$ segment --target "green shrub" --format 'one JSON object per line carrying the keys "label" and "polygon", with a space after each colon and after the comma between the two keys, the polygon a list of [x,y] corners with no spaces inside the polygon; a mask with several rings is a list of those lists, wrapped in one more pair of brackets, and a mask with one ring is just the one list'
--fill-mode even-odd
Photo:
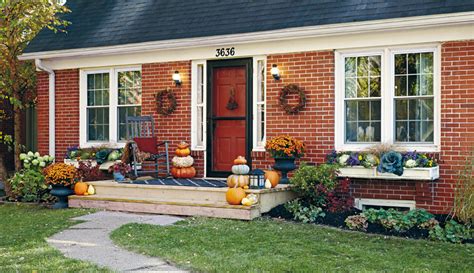
{"label": "green shrub", "polygon": [[325,205],[327,196],[321,193],[321,190],[317,190],[319,185],[326,192],[334,190],[336,187],[338,182],[337,177],[338,166],[333,164],[321,164],[317,166],[310,166],[304,163],[303,162],[297,170],[296,170],[294,175],[291,179],[291,182],[294,186],[294,190],[298,193],[305,202],[319,207]]}
{"label": "green shrub", "polygon": [[360,230],[365,231],[367,228],[368,227],[367,218],[364,214],[358,214],[360,215],[355,215],[347,217],[345,221],[346,226],[350,229],[353,230]]}
{"label": "green shrub", "polygon": [[383,209],[375,210],[377,209],[369,209],[361,213],[366,216],[369,223],[376,223],[380,224],[388,230],[394,230],[398,232],[403,232],[415,227],[423,228],[424,227],[433,227],[434,215],[422,209],[411,210],[407,212],[403,212],[392,209],[387,210]]}
{"label": "green shrub", "polygon": [[49,194],[47,192],[47,186],[45,183],[45,179],[42,173],[34,169],[23,169],[15,174],[9,181],[11,189],[11,194],[10,198],[14,200],[26,202],[36,202],[41,200],[45,200],[49,198]]}
{"label": "green shrub", "polygon": [[464,240],[472,238],[472,230],[469,226],[461,224],[453,220],[449,220],[451,221],[446,222],[444,229],[439,225],[435,226],[429,233],[429,237],[434,240],[438,240],[446,242],[460,243]]}
{"label": "green shrub", "polygon": [[322,208],[314,206],[315,205],[307,205],[302,203],[300,199],[296,199],[294,200],[289,202],[285,204],[285,208],[291,213],[296,221],[300,221],[305,223],[309,223],[314,222],[320,217],[325,217],[325,213],[322,210]]}

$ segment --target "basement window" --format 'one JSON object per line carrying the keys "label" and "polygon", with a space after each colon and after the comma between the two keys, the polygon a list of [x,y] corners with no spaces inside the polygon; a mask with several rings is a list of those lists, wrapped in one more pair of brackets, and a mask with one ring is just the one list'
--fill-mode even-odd
{"label": "basement window", "polygon": [[411,200],[399,200],[379,199],[359,198],[355,198],[354,206],[360,210],[364,210],[372,208],[377,209],[381,208],[386,209],[392,208],[397,210],[404,211],[412,210],[416,208],[416,202]]}

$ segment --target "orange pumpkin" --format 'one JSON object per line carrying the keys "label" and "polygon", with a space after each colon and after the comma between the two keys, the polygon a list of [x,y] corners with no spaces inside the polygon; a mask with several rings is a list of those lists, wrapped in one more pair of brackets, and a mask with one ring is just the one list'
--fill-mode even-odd
{"label": "orange pumpkin", "polygon": [[178,178],[191,178],[195,176],[196,175],[196,171],[194,167],[178,168],[174,167],[171,169],[171,173],[173,177]]}
{"label": "orange pumpkin", "polygon": [[77,182],[74,187],[74,191],[76,195],[83,195],[87,192],[88,188],[88,184],[87,184],[83,182]]}
{"label": "orange pumpkin", "polygon": [[189,147],[189,144],[185,142],[180,142],[177,146],[178,149],[185,149]]}
{"label": "orange pumpkin", "polygon": [[244,187],[249,185],[249,176],[247,175],[242,175],[232,174],[234,175],[230,175],[227,179],[227,186],[231,188],[238,187]]}
{"label": "orange pumpkin", "polygon": [[247,164],[247,159],[246,161],[245,157],[241,156],[238,156],[234,161],[234,165]]}
{"label": "orange pumpkin", "polygon": [[189,155],[190,155],[191,152],[189,148],[179,149],[180,148],[176,149],[176,155],[179,157],[185,157]]}
{"label": "orange pumpkin", "polygon": [[234,205],[240,205],[243,198],[247,197],[246,196],[245,190],[241,188],[229,188],[227,192],[226,193],[226,199],[229,204]]}
{"label": "orange pumpkin", "polygon": [[280,175],[277,171],[271,170],[265,170],[265,180],[267,180],[268,179],[272,185],[272,188],[276,187],[278,184],[280,180]]}

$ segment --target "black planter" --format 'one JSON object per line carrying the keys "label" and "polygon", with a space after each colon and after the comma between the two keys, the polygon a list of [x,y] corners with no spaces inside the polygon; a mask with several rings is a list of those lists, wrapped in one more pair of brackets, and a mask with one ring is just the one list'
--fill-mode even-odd
{"label": "black planter", "polygon": [[58,200],[53,206],[54,209],[57,209],[68,208],[68,196],[73,194],[74,192],[71,188],[70,186],[58,185],[52,185],[52,190],[50,191],[51,195],[52,195],[58,198]]}
{"label": "black planter", "polygon": [[279,171],[281,171],[282,176],[279,182],[279,184],[288,184],[289,180],[287,176],[288,172],[292,171],[292,170],[296,169],[295,161],[296,157],[274,157],[275,163],[276,164],[272,167],[275,169]]}

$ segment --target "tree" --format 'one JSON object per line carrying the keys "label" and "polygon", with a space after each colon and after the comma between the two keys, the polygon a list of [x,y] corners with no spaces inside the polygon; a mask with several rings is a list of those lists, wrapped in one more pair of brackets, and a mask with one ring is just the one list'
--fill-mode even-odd
{"label": "tree", "polygon": [[[31,62],[20,61],[17,57],[21,55],[28,44],[42,29],[48,29],[54,31],[65,31],[65,27],[70,23],[60,18],[60,15],[69,12],[68,8],[60,4],[58,0],[0,0],[0,101],[5,101],[11,105],[14,125],[13,146],[16,170],[21,169],[21,162],[19,158],[21,151],[22,138],[21,131],[21,116],[25,108],[30,107],[35,104],[36,94],[35,90],[36,76],[35,65]],[[0,132],[0,141],[5,142],[5,139],[12,139]]]}

